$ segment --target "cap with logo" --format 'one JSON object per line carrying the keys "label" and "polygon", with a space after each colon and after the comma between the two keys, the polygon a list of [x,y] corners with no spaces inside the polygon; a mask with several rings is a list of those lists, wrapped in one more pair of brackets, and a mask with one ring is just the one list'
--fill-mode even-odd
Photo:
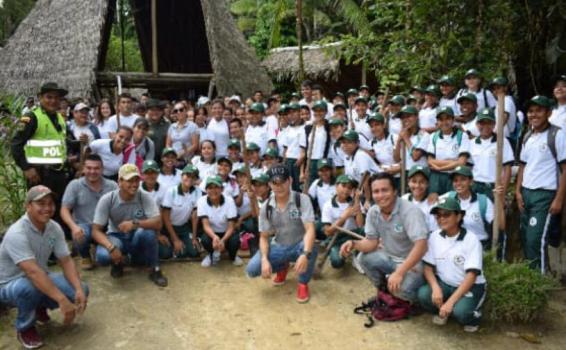
{"label": "cap with logo", "polygon": [[312,108],[314,110],[321,110],[326,111],[328,110],[328,106],[327,104],[324,100],[320,100],[315,102]]}
{"label": "cap with logo", "polygon": [[281,164],[277,164],[272,166],[268,169],[267,173],[268,177],[269,175],[270,181],[286,181],[290,176],[289,170],[287,166]]}
{"label": "cap with logo", "polygon": [[233,163],[232,160],[230,160],[227,156],[223,156],[221,157],[217,160],[217,164],[224,163],[228,163],[230,166],[231,167]]}
{"label": "cap with logo", "polygon": [[264,173],[260,173],[262,174],[257,175],[252,179],[252,183],[260,183],[264,184],[268,183],[270,179],[268,175]]}
{"label": "cap with logo", "polygon": [[169,147],[167,147],[163,149],[162,154],[161,156],[164,157],[170,154],[174,154],[176,157],[176,152],[173,148]]}
{"label": "cap with logo", "polygon": [[363,90],[369,90],[369,86],[367,85],[361,85],[359,89],[360,91]]}
{"label": "cap with logo", "polygon": [[451,76],[447,75],[443,75],[438,81],[439,86],[440,85],[443,85],[456,86],[456,82],[454,78]]}
{"label": "cap with logo", "polygon": [[359,135],[355,130],[351,129],[349,130],[348,130],[338,139],[341,140],[345,140],[358,142],[359,140]]}
{"label": "cap with logo", "polygon": [[288,110],[300,110],[301,106],[300,104],[293,102],[295,103],[290,103],[288,106]]}
{"label": "cap with logo", "polygon": [[29,189],[26,195],[25,201],[26,205],[34,201],[38,201],[45,197],[49,195],[53,195],[53,192],[47,187],[43,185],[36,185]]}
{"label": "cap with logo", "polygon": [[438,85],[436,85],[432,84],[427,87],[425,91],[425,94],[433,95],[437,97],[439,97],[442,95]]}
{"label": "cap with logo", "polygon": [[477,103],[477,98],[475,94],[473,93],[467,93],[461,96],[457,99],[457,103],[461,103],[464,101],[470,101],[474,103]]}
{"label": "cap with logo", "polygon": [[498,76],[491,80],[490,84],[489,85],[491,88],[495,86],[507,86],[508,84],[508,80],[507,78],[502,76]]}
{"label": "cap with logo", "polygon": [[287,113],[288,109],[288,105],[284,103],[285,104],[281,104],[278,111],[279,114],[283,114]]}
{"label": "cap with logo", "polygon": [[333,163],[331,159],[319,159],[317,163],[317,169],[320,170],[324,168],[327,168],[332,169],[333,167]]}
{"label": "cap with logo", "polygon": [[399,117],[401,117],[405,115],[418,115],[419,113],[415,106],[410,105],[406,105],[404,106],[403,106],[399,113]]}
{"label": "cap with logo", "polygon": [[250,106],[249,110],[250,112],[263,113],[265,112],[265,107],[263,103],[254,103]]}
{"label": "cap with logo", "polygon": [[186,174],[193,175],[196,177],[200,176],[199,175],[199,171],[197,167],[192,164],[187,164],[182,170],[182,174]]}
{"label": "cap with logo", "polygon": [[341,175],[336,178],[336,184],[350,184],[354,186],[357,186],[357,181],[352,177],[348,175],[344,174]]}
{"label": "cap with logo", "polygon": [[211,186],[217,186],[221,188],[223,187],[223,183],[221,178],[219,176],[215,175],[216,176],[211,176],[207,178],[205,186],[205,189],[207,189]]}
{"label": "cap with logo", "polygon": [[345,125],[344,121],[342,119],[338,118],[334,118],[329,121],[329,126],[344,125]]}
{"label": "cap with logo", "polygon": [[127,181],[135,177],[140,177],[140,175],[137,166],[133,164],[125,164],[120,167],[118,175],[118,179],[122,179]]}
{"label": "cap with logo", "polygon": [[278,149],[272,147],[268,147],[265,152],[263,156],[266,157],[274,158],[278,158],[279,156],[279,154]]}
{"label": "cap with logo", "polygon": [[405,104],[405,98],[401,95],[395,95],[390,99],[389,104],[393,104],[401,106]]}
{"label": "cap with logo", "polygon": [[246,147],[246,151],[259,151],[260,149],[260,148],[256,143],[252,142],[249,142]]}
{"label": "cap with logo", "polygon": [[90,110],[89,106],[86,104],[82,102],[80,102],[75,105],[73,110],[76,111],[86,110]]}
{"label": "cap with logo", "polygon": [[362,103],[363,103],[367,104],[368,102],[367,98],[366,98],[362,96],[358,96],[355,100],[355,104]]}
{"label": "cap with logo", "polygon": [[341,109],[346,110],[346,106],[342,103],[338,103],[333,106],[333,110],[336,111],[337,109]]}
{"label": "cap with logo", "polygon": [[385,123],[385,118],[382,114],[378,113],[375,113],[367,118],[367,122],[369,125],[372,121],[376,122]]}
{"label": "cap with logo", "polygon": [[527,109],[534,105],[544,107],[548,109],[552,109],[554,107],[554,103],[552,100],[545,96],[541,95],[537,95],[532,98],[528,101],[526,103],[526,107]]}
{"label": "cap with logo", "polygon": [[153,160],[147,160],[143,162],[142,167],[142,172],[145,173],[149,171],[159,172],[160,170],[159,165]]}
{"label": "cap with logo", "polygon": [[446,116],[454,117],[454,112],[452,108],[448,106],[444,106],[444,107],[437,108],[436,113],[436,118],[438,118],[443,115],[448,115]]}
{"label": "cap with logo", "polygon": [[42,85],[41,85],[40,89],[39,94],[42,95],[48,92],[53,92],[57,93],[60,97],[62,97],[68,94],[68,90],[65,89],[59,86],[57,83],[53,82],[47,82]]}
{"label": "cap with logo", "polygon": [[353,88],[352,88],[347,91],[346,96],[349,97],[354,95],[358,95],[359,93],[357,89]]}
{"label": "cap with logo", "polygon": [[452,178],[456,175],[460,175],[473,179],[473,175],[472,170],[467,166],[463,165],[461,166],[457,166],[450,175],[450,178]]}
{"label": "cap with logo", "polygon": [[455,212],[464,214],[466,212],[465,211],[461,209],[459,202],[455,199],[450,197],[441,197],[431,210],[430,213],[434,215],[435,214],[440,210],[443,210]]}
{"label": "cap with logo", "polygon": [[494,113],[492,109],[488,108],[484,108],[477,113],[476,121],[478,122],[483,120],[487,120],[491,121],[496,122],[496,118]]}
{"label": "cap with logo", "polygon": [[240,140],[236,138],[231,138],[228,145],[228,148],[234,148],[241,149],[241,144]]}
{"label": "cap with logo", "polygon": [[479,71],[475,69],[469,69],[465,74],[465,79],[467,79],[473,77],[481,77]]}
{"label": "cap with logo", "polygon": [[408,178],[410,178],[418,174],[422,174],[424,176],[428,179],[430,178],[430,170],[427,166],[417,165],[413,165],[409,171],[408,174]]}

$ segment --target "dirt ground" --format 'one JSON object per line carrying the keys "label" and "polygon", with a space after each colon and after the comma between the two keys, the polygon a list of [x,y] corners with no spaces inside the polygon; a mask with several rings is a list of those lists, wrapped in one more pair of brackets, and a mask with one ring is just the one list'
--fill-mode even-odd
{"label": "dirt ground", "polygon": [[[311,301],[303,306],[295,301],[296,278],[291,272],[287,284],[281,287],[272,287],[269,281],[244,277],[243,267],[235,267],[223,260],[218,267],[204,269],[196,262],[169,262],[162,266],[171,284],[166,288],[158,288],[149,281],[146,273],[139,269],[128,270],[123,279],[112,280],[106,267],[82,273],[91,288],[88,310],[77,323],[67,328],[62,326],[59,311],[51,311],[52,320],[50,324],[39,328],[48,349],[331,349],[353,349],[364,348],[397,349],[563,349],[566,342],[566,291],[556,292],[543,319],[530,325],[516,326],[484,323],[477,334],[467,334],[453,321],[443,328],[431,324],[431,315],[423,315],[395,323],[378,323],[371,329],[364,328],[364,317],[352,313],[355,305],[375,293],[368,280],[350,267],[343,270],[324,269],[323,277],[311,282]],[[0,319],[0,349],[19,349],[12,324],[15,315],[15,309]],[[537,345],[527,341],[522,337],[534,337],[542,343]]]}

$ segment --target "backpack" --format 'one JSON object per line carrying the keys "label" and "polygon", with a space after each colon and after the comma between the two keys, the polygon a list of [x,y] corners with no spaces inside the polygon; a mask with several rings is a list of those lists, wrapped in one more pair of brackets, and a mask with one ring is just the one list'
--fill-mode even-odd
{"label": "backpack", "polygon": [[[136,152],[135,151],[136,146],[132,143],[125,148],[123,152],[123,158],[122,165],[126,164],[129,158],[132,151]],[[144,160],[141,156],[136,153],[135,158],[135,164],[141,172]],[[144,146],[146,155],[149,151],[149,144],[145,138],[144,141]]]}
{"label": "backpack", "polygon": [[[300,195],[302,195],[299,192],[291,191],[293,193],[290,195],[294,195],[294,202],[297,209],[298,210],[300,211],[301,207]],[[268,220],[271,220],[272,214],[274,208],[268,203],[266,206],[266,216]]]}
{"label": "backpack", "polygon": [[365,314],[368,320],[364,325],[367,328],[371,328],[374,324],[375,320],[392,322],[408,318],[409,316],[413,314],[413,309],[410,302],[400,299],[384,291],[379,290],[376,297],[368,300],[368,302],[362,302],[362,305],[355,308],[353,313],[360,314]]}
{"label": "backpack", "polygon": [[[548,130],[547,139],[547,144],[550,150],[552,155],[557,162],[558,162],[557,156],[556,141],[556,136],[558,132],[561,128],[553,124],[550,124],[550,126]],[[533,132],[530,128],[525,135],[522,142],[524,147],[524,145],[526,145],[527,140],[531,137]]]}
{"label": "backpack", "polygon": [[[487,218],[486,220],[487,204],[487,196],[481,193],[476,193],[478,199],[479,205],[479,209],[481,217],[485,225],[488,225]],[[457,194],[455,191],[451,191],[447,194],[449,198],[451,198],[457,200]]]}
{"label": "backpack", "polygon": [[[439,131],[434,132],[432,140],[435,156],[436,154],[436,145],[438,140],[440,136],[441,130],[437,130]],[[462,139],[463,135],[463,131],[460,129],[456,129],[456,134],[458,146],[461,146]]]}

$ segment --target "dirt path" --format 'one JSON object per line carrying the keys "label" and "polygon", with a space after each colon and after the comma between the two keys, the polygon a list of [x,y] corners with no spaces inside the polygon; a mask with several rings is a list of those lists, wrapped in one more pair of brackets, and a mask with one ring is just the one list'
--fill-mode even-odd
{"label": "dirt path", "polygon": [[[102,268],[82,274],[90,285],[92,292],[87,312],[77,324],[69,328],[63,328],[59,312],[51,312],[53,320],[49,326],[40,328],[48,349],[333,349],[471,349],[563,349],[566,342],[566,293],[562,292],[554,296],[550,308],[541,321],[529,326],[517,327],[484,324],[479,333],[471,335],[464,333],[460,327],[452,322],[442,329],[431,324],[429,314],[394,323],[379,323],[370,330],[363,327],[364,317],[352,314],[353,306],[371,295],[373,291],[367,279],[350,268],[339,272],[327,267],[324,278],[311,282],[311,302],[302,306],[294,301],[296,280],[292,273],[287,284],[278,288],[272,287],[269,282],[259,279],[250,280],[244,276],[242,267],[234,267],[224,260],[219,267],[206,270],[197,263],[169,263],[162,266],[170,281],[169,288],[160,289],[154,286],[140,270],[128,271],[122,280],[111,280],[108,269]],[[0,318],[0,349],[19,349],[11,324],[16,312],[12,310],[9,317]],[[523,331],[539,335],[542,345],[531,344],[515,336]]]}

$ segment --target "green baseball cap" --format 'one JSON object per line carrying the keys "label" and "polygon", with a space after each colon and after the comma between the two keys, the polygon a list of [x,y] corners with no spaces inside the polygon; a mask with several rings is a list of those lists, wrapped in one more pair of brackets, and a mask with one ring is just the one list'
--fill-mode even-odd
{"label": "green baseball cap", "polygon": [[344,126],[345,124],[343,120],[338,118],[334,118],[329,121],[329,126],[334,126],[339,125]]}
{"label": "green baseball cap", "polygon": [[460,175],[473,179],[473,175],[472,171],[468,166],[462,165],[461,166],[457,166],[450,175],[450,177],[452,180],[455,175]]}
{"label": "green baseball cap", "polygon": [[461,103],[464,101],[470,101],[474,103],[477,103],[477,98],[475,94],[473,93],[467,93],[461,96],[457,99],[457,103]]}
{"label": "green baseball cap", "polygon": [[292,92],[294,93],[291,93],[291,97],[294,98],[299,98],[300,100],[300,94],[296,92]]}
{"label": "green baseball cap", "polygon": [[151,98],[147,100],[145,104],[147,109],[156,108],[161,109],[165,109],[166,105],[165,102],[162,101],[158,99],[152,98]]}
{"label": "green baseball cap", "polygon": [[263,103],[254,103],[250,106],[249,111],[251,112],[264,113],[265,111],[265,107]]}
{"label": "green baseball cap", "polygon": [[265,152],[263,156],[265,157],[278,158],[279,156],[279,154],[278,149],[272,147],[268,147]]}
{"label": "green baseball cap", "polygon": [[445,85],[456,86],[456,82],[454,78],[451,76],[447,75],[443,75],[438,81],[438,84],[441,85]]}
{"label": "green baseball cap", "polygon": [[281,104],[278,110],[279,115],[280,114],[284,114],[287,113],[288,109],[288,105],[284,103],[285,104]]}
{"label": "green baseball cap", "polygon": [[409,105],[404,105],[399,113],[399,117],[401,117],[404,115],[418,115],[419,113],[415,106]]}
{"label": "green baseball cap", "polygon": [[385,123],[385,118],[382,114],[378,113],[375,113],[375,114],[368,117],[367,119],[367,123],[369,124],[373,121],[378,122]]}
{"label": "green baseball cap", "polygon": [[491,80],[491,81],[489,85],[490,87],[497,86],[507,86],[508,84],[509,83],[507,78],[502,76],[498,76]]}
{"label": "green baseball cap", "polygon": [[441,92],[438,86],[439,85],[432,84],[428,86],[425,91],[425,94],[430,94],[439,97],[441,96]]}
{"label": "green baseball cap", "polygon": [[344,98],[344,94],[341,92],[336,92],[333,97],[335,97],[339,96],[343,98]]}
{"label": "green baseball cap", "polygon": [[346,106],[342,103],[338,103],[333,106],[333,110],[336,111],[337,109],[342,108],[344,110],[346,110]]}
{"label": "green baseball cap", "polygon": [[333,165],[332,160],[328,159],[320,159],[322,160],[318,160],[317,165],[317,169],[320,170],[324,168],[328,168],[332,169],[333,167]]}
{"label": "green baseball cap", "polygon": [[445,114],[449,116],[454,117],[454,112],[452,108],[448,106],[443,106],[445,107],[437,108],[436,113],[436,118],[438,118],[442,115]]}
{"label": "green baseball cap", "polygon": [[356,88],[352,88],[347,91],[346,96],[358,95],[359,94],[358,90],[354,89]]}
{"label": "green baseball cap", "polygon": [[236,138],[231,138],[228,145],[228,148],[236,148],[241,149],[241,144],[240,140]]}
{"label": "green baseball cap", "polygon": [[362,103],[363,103],[367,104],[368,102],[367,98],[366,98],[362,96],[358,96],[355,100],[355,104]]}
{"label": "green baseball cap", "polygon": [[161,156],[163,157],[171,153],[175,155],[176,157],[176,152],[173,148],[169,147],[167,147],[163,149]]}
{"label": "green baseball cap", "polygon": [[454,198],[448,197],[441,197],[435,205],[430,211],[431,214],[436,214],[439,210],[443,210],[455,212],[463,214],[465,213],[465,211],[461,209],[459,202]]}
{"label": "green baseball cap", "polygon": [[196,177],[200,176],[199,175],[199,171],[197,167],[192,164],[187,164],[182,170],[182,174],[186,174],[193,175]]}
{"label": "green baseball cap", "polygon": [[209,186],[214,185],[222,188],[223,187],[223,183],[222,179],[218,176],[211,176],[207,178],[206,182],[205,189],[208,189]]}
{"label": "green baseball cap", "polygon": [[290,103],[288,106],[288,110],[300,110],[301,107],[300,104],[296,103]]}
{"label": "green baseball cap", "polygon": [[532,105],[536,105],[550,109],[554,107],[554,103],[552,100],[545,96],[541,95],[536,95],[528,101],[525,103],[527,109],[531,107]]}
{"label": "green baseball cap", "polygon": [[401,95],[395,95],[390,99],[389,104],[393,104],[402,106],[403,105],[405,104],[405,98]]}
{"label": "green baseball cap", "polygon": [[368,85],[361,85],[359,88],[360,91],[366,89],[364,90],[368,90],[370,89]]}
{"label": "green baseball cap", "polygon": [[336,180],[336,184],[350,184],[354,186],[357,186],[357,181],[352,177],[348,175],[344,174],[339,176],[338,177]]}
{"label": "green baseball cap", "polygon": [[423,88],[417,85],[413,86],[412,86],[410,90],[410,93],[414,93],[412,92],[417,91],[421,93],[423,93],[426,91]]}
{"label": "green baseball cap", "polygon": [[257,175],[252,179],[252,183],[256,183],[267,184],[269,181],[270,180],[268,175],[264,173],[260,173],[262,174]]}
{"label": "green baseball cap", "polygon": [[320,100],[315,102],[312,108],[312,110],[322,110],[326,111],[328,110],[328,106],[327,104],[324,100]]}
{"label": "green baseball cap", "polygon": [[355,130],[351,129],[349,130],[348,130],[338,139],[340,140],[345,139],[345,140],[358,142],[359,140],[359,135]]}
{"label": "green baseball cap", "polygon": [[478,122],[483,120],[487,120],[491,121],[496,122],[496,118],[494,113],[492,109],[488,108],[483,108],[482,110],[477,113],[476,121]]}
{"label": "green baseball cap", "polygon": [[260,149],[260,148],[256,143],[252,142],[251,142],[247,144],[246,150],[249,151],[259,151]]}
{"label": "green baseball cap", "polygon": [[143,162],[142,167],[142,173],[147,173],[145,172],[151,171],[160,172],[160,169],[158,163],[153,160],[147,160]]}
{"label": "green baseball cap", "polygon": [[430,170],[427,166],[417,165],[413,165],[409,171],[408,174],[408,178],[411,178],[417,174],[419,174],[419,173],[426,177],[427,179],[428,180],[430,176]]}
{"label": "green baseball cap", "polygon": [[412,102],[413,101],[417,101],[417,99],[414,95],[410,94],[407,97],[406,101],[408,104]]}
{"label": "green baseball cap", "polygon": [[477,78],[481,77],[481,76],[478,70],[471,68],[473,69],[469,69],[465,74],[465,79],[470,78],[472,76],[479,77]]}
{"label": "green baseball cap", "polygon": [[244,165],[242,165],[238,167],[231,172],[234,174],[238,174],[236,173],[245,174],[247,173],[246,170],[246,166]]}

